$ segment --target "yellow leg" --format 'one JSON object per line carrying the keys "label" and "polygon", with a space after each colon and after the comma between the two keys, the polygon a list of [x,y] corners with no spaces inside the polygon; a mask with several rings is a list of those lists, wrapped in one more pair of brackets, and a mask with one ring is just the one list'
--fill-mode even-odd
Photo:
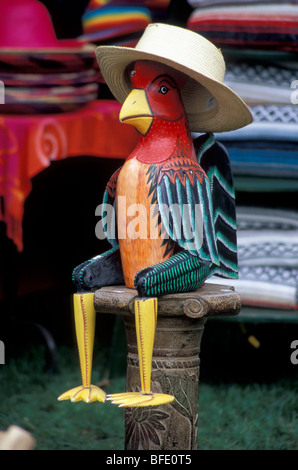
{"label": "yellow leg", "polygon": [[151,392],[151,380],[152,358],[155,333],[157,316],[157,298],[150,298],[146,299],[135,299],[135,318],[137,341],[139,360],[140,370],[141,392],[131,392],[108,395],[106,398],[121,407],[134,407],[155,406],[173,401],[174,397],[170,395]]}
{"label": "yellow leg", "polygon": [[87,403],[95,401],[104,402],[106,397],[105,392],[97,386],[91,385],[92,362],[95,328],[95,322],[94,295],[93,293],[87,293],[85,294],[74,294],[74,311],[76,334],[78,346],[81,372],[82,381],[82,385],[74,388],[64,393],[58,397],[58,400],[71,400],[72,402],[83,401]]}

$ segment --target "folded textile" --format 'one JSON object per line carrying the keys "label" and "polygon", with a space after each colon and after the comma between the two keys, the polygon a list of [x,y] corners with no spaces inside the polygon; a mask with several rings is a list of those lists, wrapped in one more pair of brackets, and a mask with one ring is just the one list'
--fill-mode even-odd
{"label": "folded textile", "polygon": [[270,208],[246,206],[237,206],[237,225],[238,233],[251,230],[264,232],[269,230],[278,231],[280,230],[292,233],[292,231],[298,231],[298,212],[288,209],[274,209]]}
{"label": "folded textile", "polygon": [[19,73],[31,73],[36,74],[51,73],[55,74],[60,73],[75,73],[92,69],[95,67],[95,61],[94,46],[86,50],[71,52],[55,52],[27,51],[3,52],[0,48],[0,68],[1,72],[12,73],[12,72]]}
{"label": "folded textile", "polygon": [[298,270],[298,230],[272,230],[264,230],[257,229],[253,230],[238,230],[238,249],[239,263],[242,267],[247,266],[253,267],[258,266],[272,267],[276,266],[281,267],[296,267]]}
{"label": "folded textile", "polygon": [[232,170],[234,175],[259,176],[269,177],[298,178],[298,157],[297,142],[275,141],[271,143],[267,141],[243,141],[225,141],[224,145],[228,152],[230,158]]}
{"label": "folded textile", "polygon": [[69,86],[67,85],[78,86],[88,83],[95,83],[99,80],[100,76],[99,70],[91,68],[89,69],[71,73],[45,73],[35,74],[25,73],[25,71],[19,73],[15,72],[4,72],[0,71],[0,78],[6,86],[26,87],[53,86]]}
{"label": "folded textile", "polygon": [[[250,125],[234,131],[219,133],[215,134],[216,139],[221,142],[226,146],[233,145],[245,148],[247,144],[253,145],[257,145],[257,141],[263,142],[268,140],[274,146],[277,141],[290,144],[298,141],[298,134],[297,130],[298,118],[298,107],[293,105],[289,106],[268,106],[259,105],[250,107],[254,120]],[[194,133],[192,137],[196,138],[199,134]],[[298,153],[297,145],[296,150]],[[268,146],[268,142],[265,144]]]}
{"label": "folded textile", "polygon": [[277,141],[298,142],[297,123],[288,123],[259,121],[261,122],[255,122],[244,128],[238,130],[219,134],[215,134],[216,139],[223,142],[225,146],[228,141],[243,141],[243,145],[245,145],[245,141],[250,141],[250,142],[259,140],[264,141],[270,141],[272,142]]}
{"label": "folded textile", "polygon": [[5,87],[5,103],[1,105],[2,114],[24,114],[28,115],[35,114],[41,114],[68,112],[74,111],[96,99],[98,94],[98,83],[88,83],[88,84],[77,86],[29,87]]}
{"label": "folded textile", "polygon": [[95,67],[94,45],[87,50],[81,51],[66,52],[18,51],[6,53],[0,51],[0,79],[5,85],[5,101],[1,106],[1,114],[42,114],[68,112],[73,111],[90,102],[97,99],[99,91],[100,73]]}
{"label": "folded textile", "polygon": [[225,133],[215,134],[217,141],[222,143],[228,151],[234,175],[275,178],[275,177],[292,179],[298,177],[298,148],[297,144],[298,140],[297,126],[298,122],[298,107],[294,105],[286,106],[260,106],[249,106],[254,118],[253,123],[245,128],[230,132]]}
{"label": "folded textile", "polygon": [[289,2],[280,4],[255,4],[214,6],[206,8],[196,8],[189,17],[187,24],[188,28],[201,34],[220,47],[255,48],[271,49],[289,51],[298,51],[298,5]]}
{"label": "folded textile", "polygon": [[265,268],[259,269],[255,268],[245,269],[239,268],[239,279],[235,280],[219,279],[214,276],[205,282],[233,286],[240,296],[241,300],[243,306],[268,307],[276,309],[291,310],[298,310],[298,269],[294,270],[284,269],[275,270],[271,269],[268,273]]}
{"label": "folded textile", "polygon": [[214,276],[206,282],[228,285],[233,285],[241,297],[242,304],[246,305],[284,309],[298,309],[298,215],[297,211],[269,209],[252,207],[237,207],[238,242],[238,253],[239,275],[238,280],[225,280]]}
{"label": "folded textile", "polygon": [[259,61],[251,62],[236,61],[234,62],[227,62],[225,78],[225,84],[232,88],[247,104],[256,105],[254,104],[290,105],[294,96],[293,88],[295,88],[296,80],[298,76],[298,65],[297,61],[280,63],[260,63]]}

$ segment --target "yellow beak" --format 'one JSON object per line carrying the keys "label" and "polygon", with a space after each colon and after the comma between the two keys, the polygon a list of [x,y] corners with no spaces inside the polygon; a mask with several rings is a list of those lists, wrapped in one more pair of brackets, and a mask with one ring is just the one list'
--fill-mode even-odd
{"label": "yellow beak", "polygon": [[141,89],[133,89],[128,96],[124,102],[119,115],[120,122],[121,122],[133,125],[142,135],[146,135],[152,123],[153,119],[152,111],[148,102],[145,90]]}

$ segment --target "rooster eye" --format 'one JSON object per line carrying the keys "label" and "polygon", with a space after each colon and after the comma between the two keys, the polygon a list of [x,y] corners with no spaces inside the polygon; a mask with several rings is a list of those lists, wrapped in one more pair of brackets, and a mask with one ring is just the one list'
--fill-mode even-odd
{"label": "rooster eye", "polygon": [[170,90],[165,86],[161,86],[160,91],[159,89],[159,93],[164,94],[165,94]]}

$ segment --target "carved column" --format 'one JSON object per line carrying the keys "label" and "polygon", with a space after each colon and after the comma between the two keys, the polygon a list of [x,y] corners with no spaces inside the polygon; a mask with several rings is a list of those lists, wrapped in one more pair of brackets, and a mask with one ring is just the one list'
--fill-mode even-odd
{"label": "carved column", "polygon": [[[170,394],[176,396],[173,403],[155,407],[130,408],[126,410],[125,421],[125,448],[129,450],[148,449],[153,450],[170,449],[174,450],[197,449],[198,394],[199,385],[200,345],[206,319],[196,320],[184,316],[158,315],[152,366],[152,391]],[[125,317],[125,326],[127,337],[128,354],[127,359],[127,391],[139,391],[140,382],[139,373],[139,368],[134,321],[134,317]]]}
{"label": "carved column", "polygon": [[[158,298],[158,311],[152,365],[152,391],[174,395],[175,399],[172,403],[154,407],[127,408],[125,416],[125,450],[197,450],[198,403],[201,339],[208,316],[235,315],[239,313],[241,307],[240,296],[230,287],[209,284],[192,293],[166,295]],[[134,316],[134,300],[137,295],[136,291],[122,287],[115,286],[102,288],[95,293],[95,307],[97,311],[104,313],[118,313],[123,315],[127,339],[127,370],[126,391],[140,391],[140,379]]]}

